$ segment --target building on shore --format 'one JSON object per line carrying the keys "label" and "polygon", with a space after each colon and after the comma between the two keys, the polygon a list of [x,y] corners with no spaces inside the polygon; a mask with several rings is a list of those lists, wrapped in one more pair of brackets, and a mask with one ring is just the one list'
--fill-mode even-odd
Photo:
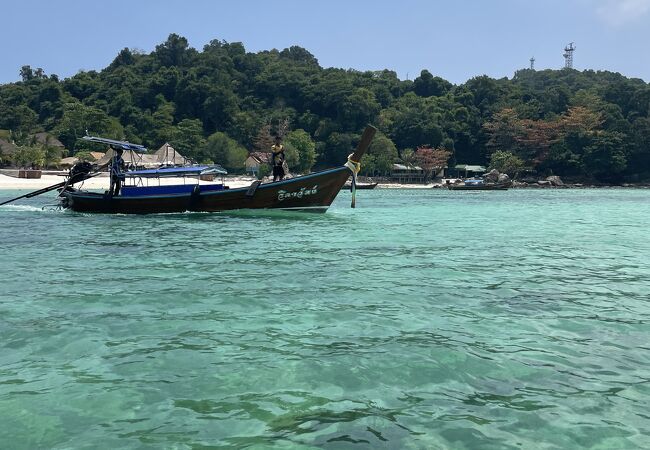
{"label": "building on shore", "polygon": [[246,173],[257,176],[262,165],[266,165],[270,167],[271,161],[271,152],[251,152],[245,161]]}
{"label": "building on shore", "polygon": [[402,164],[396,163],[392,165],[391,175],[390,175],[391,181],[402,184],[420,184],[424,183],[425,175],[425,170],[418,166],[410,164]]}
{"label": "building on shore", "polygon": [[445,174],[446,178],[470,178],[480,176],[488,170],[484,166],[478,165],[458,164],[453,167],[446,169]]}

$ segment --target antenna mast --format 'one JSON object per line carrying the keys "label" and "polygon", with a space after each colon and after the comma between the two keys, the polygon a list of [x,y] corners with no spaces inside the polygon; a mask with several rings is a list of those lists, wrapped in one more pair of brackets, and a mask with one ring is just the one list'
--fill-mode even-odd
{"label": "antenna mast", "polygon": [[573,52],[575,51],[576,47],[575,47],[573,42],[572,42],[566,46],[564,50],[565,52],[563,55],[565,59],[565,69],[573,69]]}

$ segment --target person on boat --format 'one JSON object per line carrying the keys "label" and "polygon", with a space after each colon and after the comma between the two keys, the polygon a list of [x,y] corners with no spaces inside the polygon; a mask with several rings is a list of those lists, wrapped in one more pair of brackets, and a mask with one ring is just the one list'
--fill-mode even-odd
{"label": "person on boat", "polygon": [[284,165],[286,161],[286,155],[285,157],[284,147],[281,142],[281,138],[278,134],[275,139],[275,143],[272,147],[272,159],[273,177],[273,181],[283,180],[285,173]]}
{"label": "person on boat", "polygon": [[124,171],[125,163],[122,157],[123,149],[119,148],[115,148],[114,151],[115,152],[110,165],[110,182],[109,195],[114,196],[119,195],[121,189],[122,181],[124,177]]}

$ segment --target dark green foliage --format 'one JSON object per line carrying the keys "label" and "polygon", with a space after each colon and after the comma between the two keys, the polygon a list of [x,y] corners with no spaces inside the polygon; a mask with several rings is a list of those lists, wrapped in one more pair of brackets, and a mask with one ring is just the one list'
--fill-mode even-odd
{"label": "dark green foliage", "polygon": [[247,152],[242,146],[222,132],[216,132],[209,137],[197,156],[197,159],[202,162],[210,161],[219,163],[230,172],[242,172],[244,168]]}
{"label": "dark green foliage", "polygon": [[415,79],[413,85],[413,90],[417,95],[425,97],[432,96],[441,96],[451,90],[452,84],[445,80],[439,77],[434,77],[428,70],[423,70],[418,78]]}
{"label": "dark green foliage", "polygon": [[386,136],[379,132],[374,138],[369,148],[368,152],[364,158],[361,170],[362,175],[386,175],[390,174],[392,168],[392,164],[398,160],[398,153],[395,144]]}
{"label": "dark green foliage", "polygon": [[295,149],[297,156],[297,161],[295,165],[290,167],[291,170],[298,173],[308,173],[314,165],[316,158],[315,144],[307,132],[301,129],[297,129],[287,135],[284,142],[286,146]]}
{"label": "dark green foliage", "polygon": [[45,163],[46,157],[46,153],[43,147],[39,146],[24,146],[18,147],[17,151],[12,156],[12,161],[16,166],[26,168],[41,168]]}
{"label": "dark green foliage", "polygon": [[328,165],[337,165],[346,161],[348,156],[353,153],[355,144],[358,140],[359,136],[354,134],[333,132],[328,138],[324,145],[321,145],[319,153],[323,161]]}
{"label": "dark green foliage", "polygon": [[105,111],[99,108],[86,105],[77,101],[63,104],[63,115],[54,129],[54,132],[66,148],[74,152],[83,149],[97,149],[96,144],[89,143],[78,140],[86,134],[97,135],[109,138],[117,139],[121,138],[123,134],[123,130],[121,125],[117,119],[108,115]]}
{"label": "dark green foliage", "polygon": [[524,162],[518,157],[511,153],[498,150],[491,155],[489,169],[495,169],[502,173],[505,173],[514,178],[516,178],[517,174],[524,169]]}
{"label": "dark green foliage", "polygon": [[[242,148],[252,150],[260,128],[287,118],[293,129],[305,131],[286,143],[297,152],[292,170],[309,171],[317,155],[316,165],[339,165],[351,153],[364,127],[369,123],[377,125],[383,134],[381,151],[371,152],[366,172],[385,173],[394,154],[393,145],[401,156],[406,149],[443,147],[453,152],[449,163],[487,164],[492,153],[499,150],[516,153],[527,167],[533,167],[542,174],[549,173],[613,182],[627,179],[639,181],[650,177],[650,85],[641,80],[627,78],[617,73],[567,70],[517,71],[511,80],[478,76],[456,86],[424,69],[414,81],[401,81],[393,71],[364,72],[320,67],[316,57],[300,46],[248,54],[242,44],[213,40],[197,52],[184,37],[172,34],[148,55],[125,47],[105,70],[81,72],[65,80],[26,65],[19,69],[22,81],[0,86],[0,129],[11,130],[11,139],[24,146],[29,135],[42,130],[53,132],[71,152],[93,148],[78,140],[85,132],[132,140],[155,149],[167,141],[189,157],[209,159],[235,166]],[[569,131],[542,149],[534,148],[542,130],[532,125],[557,121],[575,107],[584,107],[603,119],[596,129],[586,133]],[[504,117],[504,110],[528,126],[519,141],[491,140],[485,124]],[[222,156],[231,162],[217,161]]]}
{"label": "dark green foliage", "polygon": [[201,150],[205,143],[200,119],[184,119],[178,123],[174,130],[170,140],[169,140],[173,147],[178,150],[181,154],[193,159],[199,159]]}

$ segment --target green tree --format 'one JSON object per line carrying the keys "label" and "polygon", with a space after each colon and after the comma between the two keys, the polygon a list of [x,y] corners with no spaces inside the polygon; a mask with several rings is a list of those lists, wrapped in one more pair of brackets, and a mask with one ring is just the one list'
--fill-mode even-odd
{"label": "green tree", "polygon": [[188,64],[193,56],[195,55],[195,50],[190,48],[186,38],[173,33],[172,32],[164,43],[157,45],[154,54],[160,63],[165,66],[182,66]]}
{"label": "green tree", "polygon": [[379,174],[380,175],[385,175],[391,172],[393,163],[397,161],[399,156],[395,144],[386,136],[379,132],[372,141],[367,153],[362,162],[362,170],[364,174],[371,175]]}
{"label": "green tree", "polygon": [[220,164],[229,171],[236,172],[242,172],[244,168],[247,155],[247,151],[235,141],[222,132],[216,132],[209,136],[199,155],[203,161],[207,160],[211,160]]}
{"label": "green tree", "polygon": [[338,118],[340,123],[345,125],[348,130],[353,131],[359,130],[368,124],[374,122],[382,107],[377,102],[374,94],[371,90],[363,88],[357,88],[352,94],[341,101],[337,111],[339,111]]}
{"label": "green tree", "polygon": [[37,126],[38,120],[38,115],[30,108],[26,105],[10,106],[2,107],[2,102],[0,102],[0,128],[11,130],[12,137],[18,144],[27,144],[28,138],[32,131],[34,131]]}
{"label": "green tree", "polygon": [[491,155],[489,169],[495,169],[502,173],[505,173],[515,178],[524,167],[524,162],[517,156],[509,152],[500,151],[498,150]]}
{"label": "green tree", "polygon": [[291,144],[286,142],[283,144],[285,155],[287,165],[290,171],[296,172],[300,162],[299,158],[300,158],[299,154],[298,149]]}
{"label": "green tree", "polygon": [[268,176],[272,173],[271,167],[267,164],[261,164],[259,167],[257,174],[257,178],[261,180]]}
{"label": "green tree", "polygon": [[41,168],[45,163],[45,152],[41,146],[22,146],[18,147],[12,158],[15,165],[26,168]]}
{"label": "green tree", "polygon": [[322,147],[323,151],[318,153],[320,153],[325,156],[326,160],[324,161],[329,165],[339,165],[344,163],[349,155],[353,153],[355,144],[359,136],[348,133],[338,133],[336,132],[331,134]]}
{"label": "green tree", "polygon": [[588,175],[605,182],[617,182],[621,179],[621,174],[627,166],[626,149],[624,144],[625,138],[623,134],[616,132],[602,132],[595,137],[590,145],[585,148],[585,152],[583,158],[583,164]]}
{"label": "green tree", "polygon": [[444,137],[441,122],[443,111],[436,102],[436,98],[421,98],[410,92],[395,102],[393,106],[384,111],[379,117],[381,130],[386,132],[398,148],[416,148],[420,146],[439,146]]}
{"label": "green tree", "polygon": [[149,134],[149,140],[157,146],[169,142],[175,138],[177,131],[173,126],[174,118],[175,108],[173,103],[166,100],[162,94],[159,94],[156,98],[156,111],[150,116],[152,121],[148,121],[145,126],[148,126]]}
{"label": "green tree", "polygon": [[98,108],[87,106],[79,102],[71,102],[64,105],[63,117],[55,129],[55,132],[66,148],[73,151],[80,149],[91,149],[96,148],[93,144],[78,140],[86,134],[97,135],[103,137],[115,139],[121,139],[123,136],[123,129],[120,123],[116,119],[109,116],[102,110]]}
{"label": "green tree", "polygon": [[284,142],[296,150],[298,158],[295,166],[290,166],[291,169],[299,173],[305,173],[310,171],[315,163],[316,159],[315,143],[314,142],[306,131],[301,129],[297,129],[289,133],[285,138]]}
{"label": "green tree", "polygon": [[170,140],[169,141],[174,148],[187,157],[194,159],[200,156],[200,149],[204,146],[205,142],[203,135],[203,130],[201,121],[197,119],[185,119],[177,124]]}
{"label": "green tree", "polygon": [[640,175],[648,176],[650,171],[650,118],[640,117],[633,122],[631,132],[632,140],[632,144],[628,158],[628,174],[631,174],[637,181]]}
{"label": "green tree", "polygon": [[408,149],[403,149],[401,152],[400,159],[405,165],[409,165],[410,166],[415,165],[416,161],[415,160],[415,152],[413,149],[407,148]]}
{"label": "green tree", "polygon": [[101,81],[97,72],[92,71],[90,72],[81,72],[67,80],[63,81],[62,85],[64,90],[67,94],[75,99],[80,101],[92,98],[105,88]]}
{"label": "green tree", "polygon": [[422,70],[420,76],[415,79],[413,85],[413,89],[416,94],[423,97],[436,96],[440,96],[445,94],[452,88],[452,84],[445,80],[439,77],[435,77],[427,70]]}
{"label": "green tree", "polygon": [[54,167],[58,166],[62,158],[63,154],[63,150],[57,147],[49,145],[43,146],[44,154],[44,163],[45,167]]}

